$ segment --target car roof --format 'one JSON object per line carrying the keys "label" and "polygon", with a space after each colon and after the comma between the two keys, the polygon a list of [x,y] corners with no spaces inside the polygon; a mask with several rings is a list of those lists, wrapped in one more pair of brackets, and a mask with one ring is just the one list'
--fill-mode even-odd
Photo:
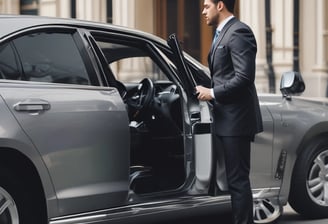
{"label": "car roof", "polygon": [[[123,26],[106,23],[102,22],[98,22],[83,20],[68,18],[48,17],[44,16],[28,15],[20,15],[0,14],[0,41],[13,34],[19,32],[32,28],[36,27],[59,26],[67,26],[79,28],[84,28],[98,30],[114,31],[115,32],[134,36],[138,36],[144,39],[147,39],[160,45],[164,47],[168,47],[167,42],[163,39],[153,34],[149,33],[136,29],[130,28]],[[193,58],[188,54],[184,52],[185,56],[190,60],[194,62],[193,64],[200,69],[205,70],[208,74],[208,68]]]}
{"label": "car roof", "polygon": [[103,29],[115,31],[119,33],[133,34],[135,36],[140,36],[144,38],[159,42],[160,43],[166,45],[166,43],[163,39],[156,36],[152,34],[135,29],[130,28],[122,26],[99,22],[67,18],[47,17],[43,16],[23,15],[5,15],[1,14],[0,17],[0,39],[4,39],[3,38],[18,31],[22,31],[26,29],[34,27],[51,26],[66,26],[81,27],[90,28]]}

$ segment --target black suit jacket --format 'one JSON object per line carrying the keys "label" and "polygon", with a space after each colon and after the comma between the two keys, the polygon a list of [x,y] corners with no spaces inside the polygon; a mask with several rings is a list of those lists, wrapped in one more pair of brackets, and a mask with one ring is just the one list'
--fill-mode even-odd
{"label": "black suit jacket", "polygon": [[262,119],[256,90],[254,82],[255,80],[255,61],[257,49],[256,41],[252,31],[248,26],[237,19],[233,18],[222,29],[218,40],[211,50],[208,57],[208,62],[212,77],[212,87],[214,90],[215,99],[213,105],[215,133],[220,136],[253,136],[263,130]]}

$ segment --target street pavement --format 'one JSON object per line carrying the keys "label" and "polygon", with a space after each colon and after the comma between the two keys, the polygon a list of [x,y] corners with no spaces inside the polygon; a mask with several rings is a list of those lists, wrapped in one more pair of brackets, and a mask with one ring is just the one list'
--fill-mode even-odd
{"label": "street pavement", "polygon": [[[232,224],[230,217],[232,215],[229,213],[223,213],[218,215],[194,217],[186,219],[181,219],[173,221],[165,222],[153,223],[156,224],[186,224],[184,223],[192,224]],[[284,207],[284,212],[282,216],[279,220],[277,224],[328,224],[328,219],[308,220],[304,218],[299,215],[288,205]]]}
{"label": "street pavement", "polygon": [[291,207],[287,205],[287,206],[284,207],[284,212],[282,216],[280,222],[279,220],[278,224],[328,224],[328,219],[309,220],[306,219],[297,214]]}

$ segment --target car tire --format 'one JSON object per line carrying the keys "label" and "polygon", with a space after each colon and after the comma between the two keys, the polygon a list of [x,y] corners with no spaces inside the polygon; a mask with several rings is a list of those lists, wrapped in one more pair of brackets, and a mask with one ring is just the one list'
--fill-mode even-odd
{"label": "car tire", "polygon": [[32,185],[22,181],[25,179],[6,169],[0,166],[0,224],[17,224],[21,223],[25,224],[46,223],[45,217],[43,211],[39,205],[39,199],[36,195]]}
{"label": "car tire", "polygon": [[293,173],[290,192],[289,201],[292,208],[298,213],[308,218],[323,218],[328,217],[328,177],[328,143],[327,138],[321,138],[315,140],[305,148],[299,156],[296,162]]}

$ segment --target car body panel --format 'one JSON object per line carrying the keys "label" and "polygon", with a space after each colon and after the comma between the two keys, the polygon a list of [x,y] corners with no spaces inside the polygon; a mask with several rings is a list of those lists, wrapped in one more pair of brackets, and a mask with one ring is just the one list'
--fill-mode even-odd
{"label": "car body panel", "polygon": [[[23,84],[9,84],[1,89],[1,94],[13,114],[40,154],[47,168],[52,180],[58,201],[59,211],[63,214],[68,214],[83,211],[106,208],[115,205],[124,205],[128,194],[129,176],[129,135],[127,114],[120,97],[115,89],[71,87],[52,85],[37,84],[28,86]],[[48,108],[37,107],[45,102]]]}
{"label": "car body panel", "polygon": [[[29,138],[19,124],[18,124],[16,119],[13,115],[5,102],[1,95],[0,105],[0,115],[6,118],[1,120],[0,127],[1,132],[0,143],[1,145],[0,152],[11,153],[18,153],[29,159],[34,165],[38,171],[41,180],[44,187],[44,192],[45,196],[48,200],[48,211],[49,215],[54,216],[58,216],[58,204],[55,190],[54,190],[52,182],[46,167],[39,153]],[[4,84],[1,80],[0,84],[0,88],[6,87],[7,83]]]}
{"label": "car body panel", "polygon": [[[194,214],[203,214],[207,215],[218,211],[224,212],[230,210],[230,197],[226,196],[216,197],[202,196],[200,197],[180,197],[161,199],[155,201],[142,203],[134,205],[127,206],[123,208],[116,208],[88,213],[57,218],[51,220],[49,224],[62,224],[85,223],[143,223],[143,221],[150,223],[151,221],[156,222],[160,220],[173,220],[182,216],[186,216],[190,215],[190,212]],[[152,213],[152,217],[148,215]]]}
{"label": "car body panel", "polygon": [[281,183],[273,178],[273,164],[274,160],[272,159],[273,149],[273,138],[274,132],[273,119],[271,114],[266,105],[261,102],[260,101],[260,105],[263,123],[263,127],[264,131],[261,133],[256,135],[255,140],[251,145],[251,172],[250,177],[252,185],[252,188],[262,188],[265,186],[280,187]]}
{"label": "car body panel", "polygon": [[[308,142],[315,137],[327,133],[328,130],[327,125],[327,99],[320,99],[320,101],[308,98],[294,96],[289,100],[280,96],[264,94],[260,96],[260,100],[266,103],[274,119],[274,140],[273,161],[277,161],[282,150],[286,150],[287,154],[287,158],[283,181],[282,183],[280,196],[282,203],[287,203],[289,192],[289,187],[291,182],[291,178],[295,162],[297,157],[306,147]],[[276,166],[273,167],[275,173]]]}

